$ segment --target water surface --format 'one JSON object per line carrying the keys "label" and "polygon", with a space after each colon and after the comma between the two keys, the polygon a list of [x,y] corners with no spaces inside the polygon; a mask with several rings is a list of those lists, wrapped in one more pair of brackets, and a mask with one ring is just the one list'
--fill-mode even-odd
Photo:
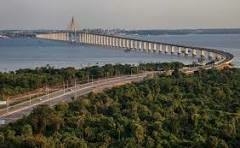
{"label": "water surface", "polygon": [[[163,62],[180,61],[184,63],[192,63],[193,58],[189,57],[167,56],[158,54],[138,52],[126,52],[122,49],[85,46],[75,45],[67,43],[34,39],[28,38],[19,38],[15,39],[0,39],[0,71],[4,71],[15,70],[21,68],[31,68],[43,66],[49,64],[57,68],[69,66],[73,66],[77,68],[94,65],[101,65],[109,63],[114,64],[118,63],[125,64],[125,63],[134,64],[149,62]],[[216,48],[230,52],[234,54],[234,64],[239,67],[240,65],[240,35],[233,34],[235,35],[226,35],[171,35],[149,36],[132,36],[138,38],[142,38],[144,39],[178,44],[195,46]]]}

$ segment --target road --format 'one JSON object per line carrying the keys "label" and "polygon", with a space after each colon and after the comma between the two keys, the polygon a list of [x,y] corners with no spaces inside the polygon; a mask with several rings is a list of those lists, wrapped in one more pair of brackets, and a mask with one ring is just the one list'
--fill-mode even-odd
{"label": "road", "polygon": [[158,72],[145,72],[140,74],[132,75],[128,75],[111,78],[103,79],[80,85],[76,85],[76,86],[54,92],[47,95],[28,100],[18,104],[10,106],[4,109],[0,109],[0,117],[1,121],[4,121],[6,125],[7,124],[11,122],[13,122],[21,118],[25,115],[27,115],[37,106],[43,104],[47,104],[51,106],[53,106],[61,102],[67,102],[72,101],[72,97],[82,96],[87,94],[93,91],[101,91],[105,89],[115,87],[113,86],[121,85],[133,82],[141,81],[142,80],[146,77],[150,75],[156,74]]}

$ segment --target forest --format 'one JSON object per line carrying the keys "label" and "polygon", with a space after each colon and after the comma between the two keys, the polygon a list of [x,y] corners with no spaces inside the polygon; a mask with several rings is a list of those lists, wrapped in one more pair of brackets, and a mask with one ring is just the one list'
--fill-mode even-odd
{"label": "forest", "polygon": [[223,148],[240,147],[240,69],[226,69],[222,71],[215,70],[201,71],[192,75],[185,75],[181,73],[176,69],[172,76],[159,76],[139,82],[113,88],[100,93],[91,93],[84,97],[74,98],[74,102],[68,103],[62,102],[53,108],[43,105],[34,109],[30,115],[23,118],[0,129],[0,148],[8,147],[12,148],[21,147],[28,148],[32,147],[51,148],[76,148],[99,147],[103,148],[108,147],[130,148],[145,147],[153,148],[170,147],[199,147]]}
{"label": "forest", "polygon": [[40,67],[33,69],[20,69],[15,71],[9,72],[0,72],[0,100],[6,100],[7,97],[25,93],[31,91],[48,86],[48,87],[52,87],[56,86],[63,85],[63,82],[70,84],[68,85],[73,85],[75,80],[79,82],[84,83],[91,79],[95,79],[107,77],[112,77],[120,75],[135,74],[143,71],[164,70],[180,68],[184,66],[184,64],[176,62],[171,63],[152,63],[140,64],[136,66],[127,64],[125,65],[118,64],[114,65],[109,64],[102,66],[96,66],[88,67],[80,69],[75,69],[74,67],[70,67],[58,69],[48,65],[44,67]]}

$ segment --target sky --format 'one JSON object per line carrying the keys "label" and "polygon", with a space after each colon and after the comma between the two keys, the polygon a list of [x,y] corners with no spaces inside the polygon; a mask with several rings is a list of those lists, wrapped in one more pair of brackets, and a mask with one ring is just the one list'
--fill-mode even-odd
{"label": "sky", "polygon": [[67,29],[67,25],[73,15],[78,22],[80,29],[88,28],[121,29],[191,29],[214,28],[240,28],[240,0],[0,0],[0,29]]}

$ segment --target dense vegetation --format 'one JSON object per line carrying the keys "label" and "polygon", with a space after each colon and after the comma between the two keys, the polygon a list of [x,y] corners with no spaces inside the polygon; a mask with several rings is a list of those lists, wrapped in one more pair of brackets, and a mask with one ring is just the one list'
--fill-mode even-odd
{"label": "dense vegetation", "polygon": [[183,64],[176,62],[174,63],[159,63],[145,64],[141,64],[137,66],[129,65],[120,65],[122,64],[113,65],[109,64],[101,67],[97,66],[94,66],[81,69],[76,69],[72,67],[57,69],[48,65],[44,67],[33,69],[21,69],[14,72],[4,73],[0,73],[0,100],[4,100],[7,96],[11,96],[19,94],[40,88],[47,86],[45,85],[51,86],[62,85],[64,81],[70,83],[68,84],[73,84],[75,79],[82,82],[87,81],[89,77],[94,79],[106,77],[110,77],[122,74],[127,74],[136,73],[145,70],[173,69],[179,67],[183,67]]}
{"label": "dense vegetation", "polygon": [[183,75],[176,70],[172,76],[159,76],[139,83],[131,84],[108,90],[102,93],[94,94],[92,93],[85,97],[78,99],[71,103],[61,103],[53,108],[46,106],[40,106],[34,110],[29,116],[5,127],[0,130],[0,147],[48,147],[67,147],[71,148],[84,147],[173,147],[240,147],[240,69],[232,69],[221,71],[214,70],[206,71],[202,71],[197,74],[190,76]]}

